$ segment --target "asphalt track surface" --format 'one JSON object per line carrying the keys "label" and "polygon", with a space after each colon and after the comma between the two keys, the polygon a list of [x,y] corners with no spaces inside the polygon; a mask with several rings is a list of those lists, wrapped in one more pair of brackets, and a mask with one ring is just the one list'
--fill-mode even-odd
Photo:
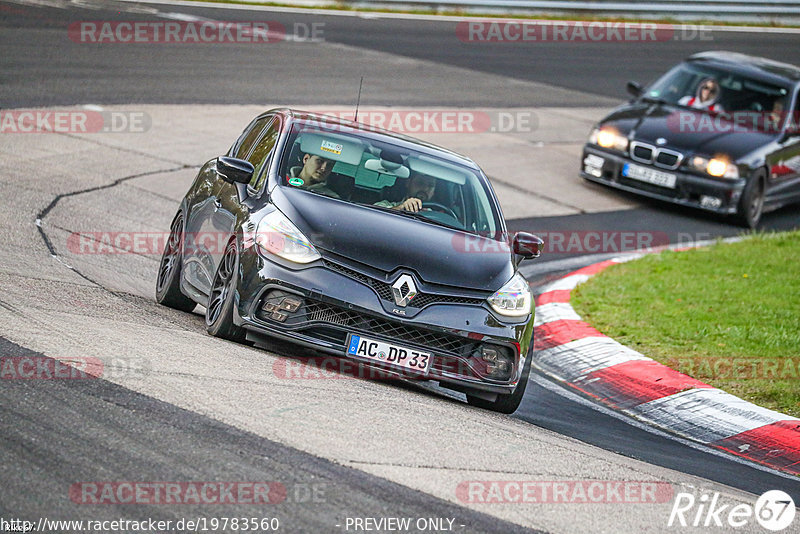
{"label": "asphalt track surface", "polygon": [[[608,106],[621,99],[626,79],[650,80],[666,66],[693,52],[713,48],[746,52],[800,64],[799,36],[789,34],[715,32],[713,42],[677,41],[666,43],[539,43],[524,45],[452,44],[456,24],[273,12],[267,18],[287,25],[325,21],[325,41],[340,44],[343,55],[356,48],[426,61],[417,79],[369,77],[384,65],[334,63],[282,53],[265,53],[251,45],[181,46],[150,48],[122,45],[95,47],[64,41],[64,28],[69,22],[83,20],[143,20],[125,4],[121,10],[36,7],[0,1],[0,107],[9,108],[97,103],[254,104],[281,101],[303,104],[351,104],[359,76],[366,76],[362,103],[431,106]],[[79,480],[129,479],[217,480],[233,476],[281,480],[301,492],[313,481],[325,482],[326,502],[310,504],[299,497],[280,511],[299,532],[330,527],[332,520],[350,515],[452,516],[470,527],[467,532],[512,532],[519,527],[358,470],[342,466],[214,420],[105,381],[58,383],[18,381],[1,386],[0,516],[39,516],[50,510],[66,515],[87,513],[63,500],[63,487]],[[559,390],[539,376],[529,384],[527,396],[514,418],[611,451],[758,495],[769,489],[782,488],[800,503],[800,483],[635,427]],[[737,229],[693,212],[642,201],[636,209],[509,221],[511,229],[554,231],[587,228],[617,230],[668,228],[674,240],[682,235],[725,236],[738,234]],[[529,279],[537,286],[592,260],[562,253],[528,267]],[[493,92],[438,77],[436,65],[490,73],[508,80]],[[182,13],[220,20],[264,20],[264,14],[238,10],[180,7]],[[785,209],[765,217],[764,228],[784,229],[798,226],[797,210]],[[31,351],[0,338],[3,355],[31,355]],[[514,90],[514,80],[543,84],[539,92],[522,94]],[[124,511],[131,517],[153,516],[152,509],[127,507]],[[93,518],[114,517],[121,510],[92,508]],[[167,445],[168,455],[155,454],[150,446],[154,438]],[[205,510],[204,515],[222,515],[229,510]],[[180,516],[192,515],[193,509],[180,509]],[[94,427],[79,428],[87,421],[94,421]],[[156,513],[166,519],[163,507]]]}

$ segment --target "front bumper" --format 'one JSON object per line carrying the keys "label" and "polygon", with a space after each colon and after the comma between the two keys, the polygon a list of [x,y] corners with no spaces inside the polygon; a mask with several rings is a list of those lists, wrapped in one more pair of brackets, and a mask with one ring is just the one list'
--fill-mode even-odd
{"label": "front bumper", "polygon": [[[680,169],[670,170],[637,162],[624,155],[607,151],[593,145],[586,145],[583,149],[580,177],[622,190],[652,198],[720,214],[732,214],[736,212],[746,181],[742,178],[735,180],[725,180],[699,176],[684,172]],[[622,175],[623,166],[627,163],[661,172],[676,175],[674,187],[666,187],[647,182],[626,177]]]}
{"label": "front bumper", "polygon": [[[388,301],[375,273],[365,274],[348,265],[327,258],[300,269],[274,261],[256,250],[255,246],[241,250],[236,322],[249,331],[251,337],[269,336],[289,341],[327,353],[346,358],[348,333],[432,353],[433,361],[426,375],[378,363],[360,360],[365,364],[404,378],[436,380],[446,387],[461,390],[479,390],[502,394],[512,393],[519,382],[526,359],[530,357],[533,341],[533,314],[518,320],[501,320],[490,311],[483,295],[479,300],[474,293],[456,297],[451,294],[445,297],[419,280],[420,292],[427,297],[421,309],[408,308],[406,318],[390,311],[397,306]],[[487,376],[486,365],[480,358],[480,347],[485,344],[500,348],[513,358],[513,369],[507,377],[500,379]],[[276,321],[264,307],[270,303],[280,302],[286,295],[302,302],[295,312],[284,311],[286,317]]]}

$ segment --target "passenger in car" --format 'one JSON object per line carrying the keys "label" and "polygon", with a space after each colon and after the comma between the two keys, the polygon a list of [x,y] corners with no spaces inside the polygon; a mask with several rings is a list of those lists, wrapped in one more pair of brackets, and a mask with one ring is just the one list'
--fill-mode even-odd
{"label": "passenger in car", "polygon": [[335,162],[331,160],[310,154],[304,154],[302,158],[303,167],[298,166],[290,167],[288,179],[299,179],[303,182],[293,185],[328,196],[340,199],[340,195],[328,186],[327,181]]}
{"label": "passenger in car", "polygon": [[719,113],[725,111],[717,101],[720,93],[720,88],[718,82],[712,78],[705,78],[699,83],[695,96],[686,95],[677,102],[682,105],[698,109],[706,109],[706,110]]}
{"label": "passenger in car", "polygon": [[396,203],[386,200],[381,200],[373,205],[411,212],[419,212],[422,208],[422,203],[431,201],[435,192],[436,180],[434,177],[418,173],[413,175],[409,178],[406,190],[407,194],[401,202]]}

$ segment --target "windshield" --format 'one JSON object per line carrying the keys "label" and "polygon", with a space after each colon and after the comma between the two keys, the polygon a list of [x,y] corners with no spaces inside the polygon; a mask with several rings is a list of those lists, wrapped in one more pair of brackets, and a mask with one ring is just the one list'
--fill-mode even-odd
{"label": "windshield", "polygon": [[499,235],[501,227],[499,217],[483,179],[472,169],[416,149],[409,143],[395,142],[389,137],[337,126],[327,127],[315,122],[296,122],[292,127],[280,167],[281,185],[296,188],[380,210],[399,216],[414,217],[427,222],[489,237]]}
{"label": "windshield", "polygon": [[748,124],[760,125],[758,129],[768,128],[780,128],[789,106],[790,88],[775,85],[704,65],[692,63],[684,63],[675,67],[650,86],[644,93],[644,98],[656,99],[669,104],[704,110],[730,117],[745,114],[751,114],[762,118],[763,120],[748,121]]}

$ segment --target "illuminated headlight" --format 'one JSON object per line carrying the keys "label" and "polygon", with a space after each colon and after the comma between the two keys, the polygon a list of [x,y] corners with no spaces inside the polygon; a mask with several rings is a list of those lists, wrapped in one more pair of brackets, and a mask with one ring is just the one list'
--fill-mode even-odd
{"label": "illuminated headlight", "polygon": [[515,317],[525,316],[531,312],[532,297],[528,283],[519,273],[516,273],[509,282],[487,299],[492,309],[501,315]]}
{"label": "illuminated headlight", "polygon": [[307,238],[279,211],[275,210],[263,218],[258,226],[256,243],[262,250],[293,262],[304,264],[312,262],[320,258],[319,254]]}
{"label": "illuminated headlight", "polygon": [[628,149],[629,140],[624,136],[620,134],[615,130],[611,128],[597,128],[592,131],[589,139],[589,143],[598,145],[604,148],[609,148],[624,152]]}
{"label": "illuminated headlight", "polygon": [[726,158],[721,157],[707,158],[700,156],[693,156],[689,162],[690,166],[696,170],[703,172],[715,177],[722,177],[731,179],[735,179],[739,178],[738,168],[733,164],[729,162]]}

